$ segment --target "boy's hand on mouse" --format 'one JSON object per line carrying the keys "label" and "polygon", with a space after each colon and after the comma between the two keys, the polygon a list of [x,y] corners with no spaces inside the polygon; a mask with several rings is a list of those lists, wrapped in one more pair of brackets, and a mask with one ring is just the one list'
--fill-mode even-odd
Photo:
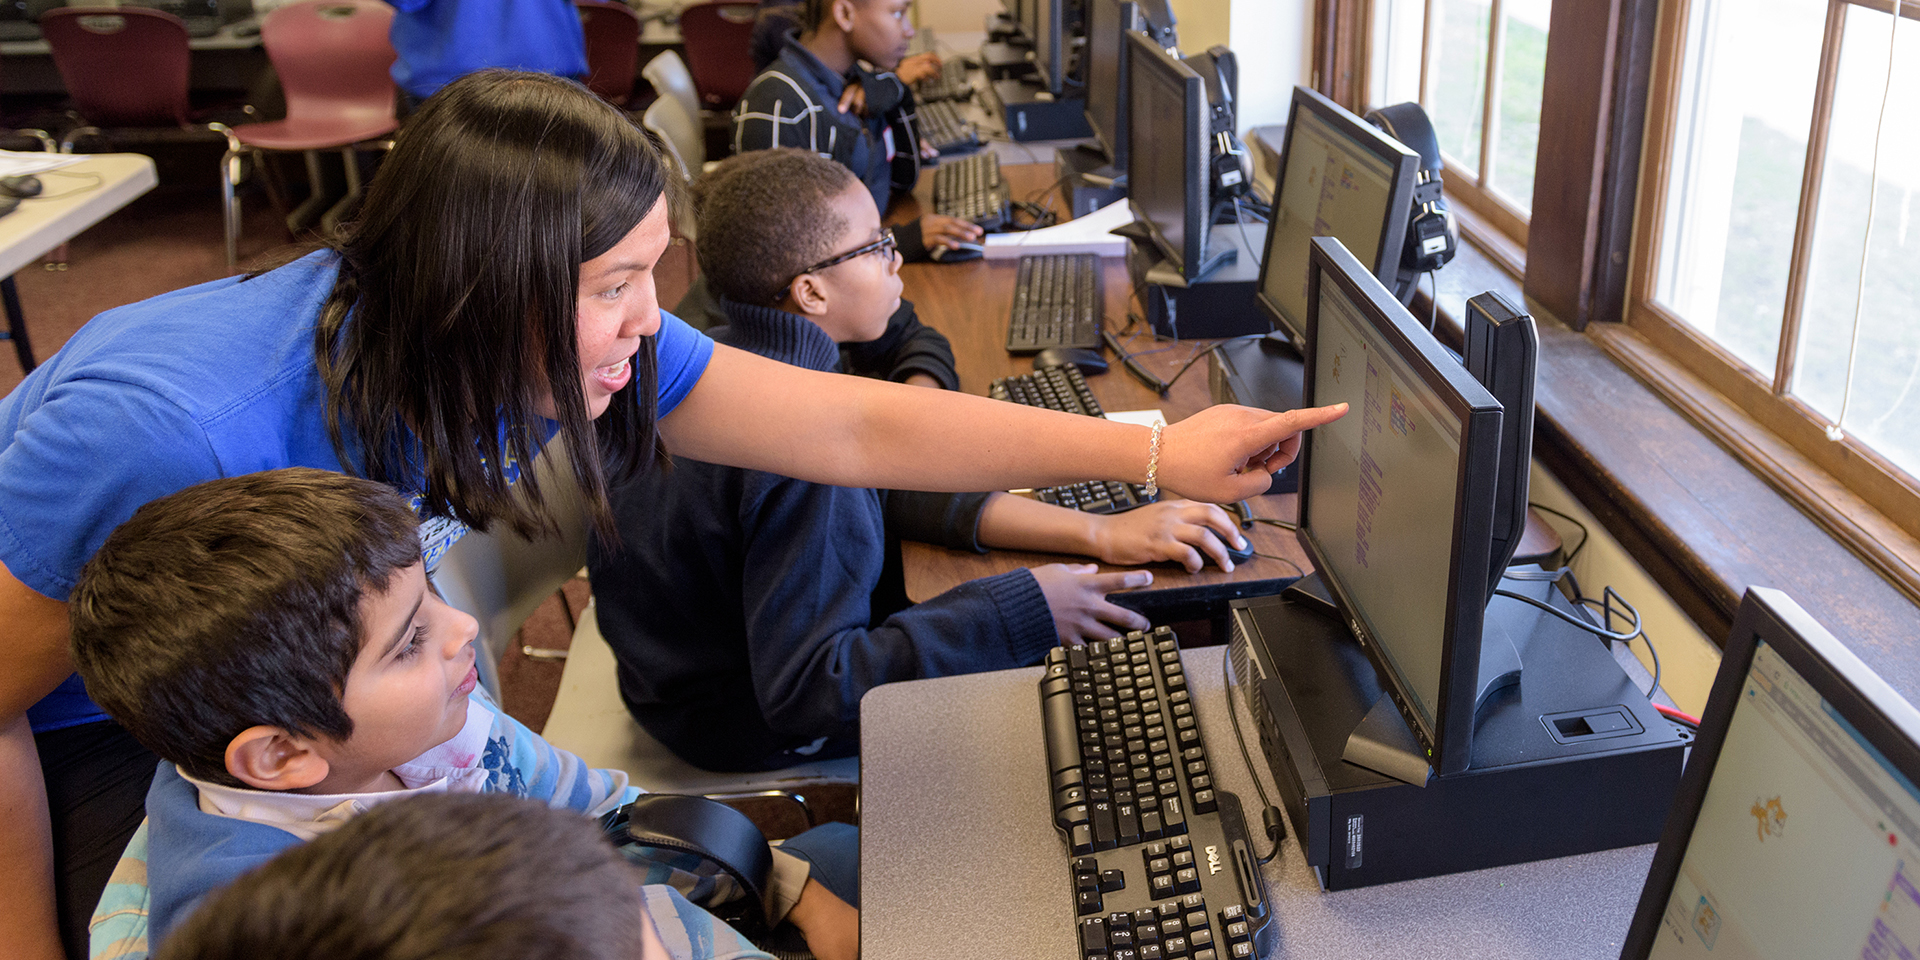
{"label": "boy's hand on mouse", "polygon": [[787,917],[802,933],[809,949],[818,960],[857,960],[859,953],[859,912],[810,876],[803,888],[802,893]]}
{"label": "boy's hand on mouse", "polygon": [[1163,561],[1178,562],[1191,573],[1200,572],[1208,556],[1225,572],[1234,569],[1225,545],[1244,546],[1242,536],[1229,514],[1220,507],[1186,500],[1163,501],[1121,513],[1099,516],[1095,530],[1096,556],[1108,564],[1134,565]]}
{"label": "boy's hand on mouse", "polygon": [[946,246],[950,248],[962,243],[979,244],[984,237],[985,230],[970,221],[939,214],[926,214],[919,219],[922,243],[929,250],[936,246]]}
{"label": "boy's hand on mouse", "polygon": [[911,85],[938,75],[941,71],[942,61],[936,53],[927,52],[902,58],[895,69],[896,76],[904,83]]}
{"label": "boy's hand on mouse", "polygon": [[1048,564],[1030,569],[1045,596],[1060,641],[1069,644],[1108,638],[1132,630],[1143,630],[1152,626],[1147,618],[1137,612],[1109,602],[1106,594],[1145,587],[1152,583],[1152,573],[1141,570],[1101,574],[1096,564]]}

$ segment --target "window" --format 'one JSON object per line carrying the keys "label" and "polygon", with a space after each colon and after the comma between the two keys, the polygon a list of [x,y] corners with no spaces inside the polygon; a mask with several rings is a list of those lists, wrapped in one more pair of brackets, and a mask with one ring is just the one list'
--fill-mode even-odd
{"label": "window", "polygon": [[1920,338],[1920,203],[1920,96],[1920,2],[1907,0],[1898,19],[1891,0],[1688,0],[1663,5],[1654,64],[1628,320],[1640,332],[1886,515],[1920,534]]}
{"label": "window", "polygon": [[1524,246],[1532,201],[1551,0],[1376,0],[1371,8],[1367,102],[1371,107],[1418,100],[1432,118],[1446,163],[1446,186],[1462,203],[1516,243]]}

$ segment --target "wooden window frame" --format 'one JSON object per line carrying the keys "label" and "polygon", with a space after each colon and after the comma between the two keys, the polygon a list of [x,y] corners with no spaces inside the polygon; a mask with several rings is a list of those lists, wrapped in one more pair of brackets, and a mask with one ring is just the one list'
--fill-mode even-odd
{"label": "wooden window frame", "polygon": [[[1723,441],[1780,490],[1797,500],[1815,519],[1912,594],[1920,597],[1920,553],[1912,544],[1920,535],[1920,483],[1849,433],[1840,441],[1829,440],[1824,430],[1831,421],[1788,392],[1798,337],[1812,233],[1827,146],[1827,133],[1846,13],[1853,5],[1892,14],[1895,4],[1881,0],[1830,0],[1807,154],[1804,164],[1785,309],[1773,370],[1757,371],[1654,300],[1658,261],[1678,117],[1677,105],[1689,1],[1672,0],[1660,12],[1648,100],[1647,142],[1639,178],[1641,212],[1635,227],[1633,264],[1628,278],[1626,324],[1709,389],[1744,411],[1757,425],[1827,476],[1809,480],[1784,469],[1780,457],[1763,453],[1769,438],[1721,431]],[[1703,408],[1695,390],[1668,377],[1649,376],[1644,366],[1634,369],[1692,416]],[[1901,15],[1920,22],[1920,6],[1908,0]]]}

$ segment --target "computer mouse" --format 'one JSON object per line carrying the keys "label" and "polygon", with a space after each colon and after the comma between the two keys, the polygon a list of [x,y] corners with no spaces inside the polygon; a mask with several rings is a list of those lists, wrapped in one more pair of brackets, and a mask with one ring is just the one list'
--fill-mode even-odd
{"label": "computer mouse", "polygon": [[261,23],[257,20],[244,20],[234,24],[229,28],[231,36],[238,38],[248,38],[258,36],[261,32]]}
{"label": "computer mouse", "polygon": [[20,202],[20,198],[9,194],[0,193],[0,218],[13,212],[18,206]]}
{"label": "computer mouse", "polygon": [[1228,556],[1237,567],[1252,560],[1256,555],[1250,538],[1245,549],[1237,548],[1230,543],[1226,543]]}
{"label": "computer mouse", "polygon": [[19,198],[28,198],[40,195],[43,188],[41,181],[35,176],[10,176],[0,178],[0,192],[8,196]]}
{"label": "computer mouse", "polygon": [[1106,372],[1109,367],[1107,360],[1095,349],[1065,347],[1052,347],[1043,350],[1034,357],[1033,364],[1035,369],[1051,366],[1071,364],[1077,367],[1083,375],[1096,375]]}
{"label": "computer mouse", "polygon": [[939,244],[930,249],[930,258],[936,262],[955,263],[978,259],[984,256],[984,247],[979,244],[962,242],[955,244]]}

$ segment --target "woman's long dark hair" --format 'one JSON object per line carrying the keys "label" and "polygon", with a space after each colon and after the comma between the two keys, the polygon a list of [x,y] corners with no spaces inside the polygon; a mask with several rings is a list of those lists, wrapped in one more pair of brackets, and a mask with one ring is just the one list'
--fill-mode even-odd
{"label": "woman's long dark hair", "polygon": [[404,489],[423,477],[424,508],[484,530],[496,519],[529,538],[556,526],[530,464],[546,433],[535,404],[549,393],[577,483],[597,528],[611,533],[607,475],[629,476],[657,457],[655,357],[651,337],[633,360],[633,377],[596,423],[587,413],[577,353],[576,310],[580,265],[614,247],[662,198],[670,169],[640,129],[577,83],[539,74],[490,70],[450,83],[411,117],[369,189],[362,216],[335,246],[341,260],[338,279],[315,330],[315,354],[327,388],[327,428],[343,466]]}

